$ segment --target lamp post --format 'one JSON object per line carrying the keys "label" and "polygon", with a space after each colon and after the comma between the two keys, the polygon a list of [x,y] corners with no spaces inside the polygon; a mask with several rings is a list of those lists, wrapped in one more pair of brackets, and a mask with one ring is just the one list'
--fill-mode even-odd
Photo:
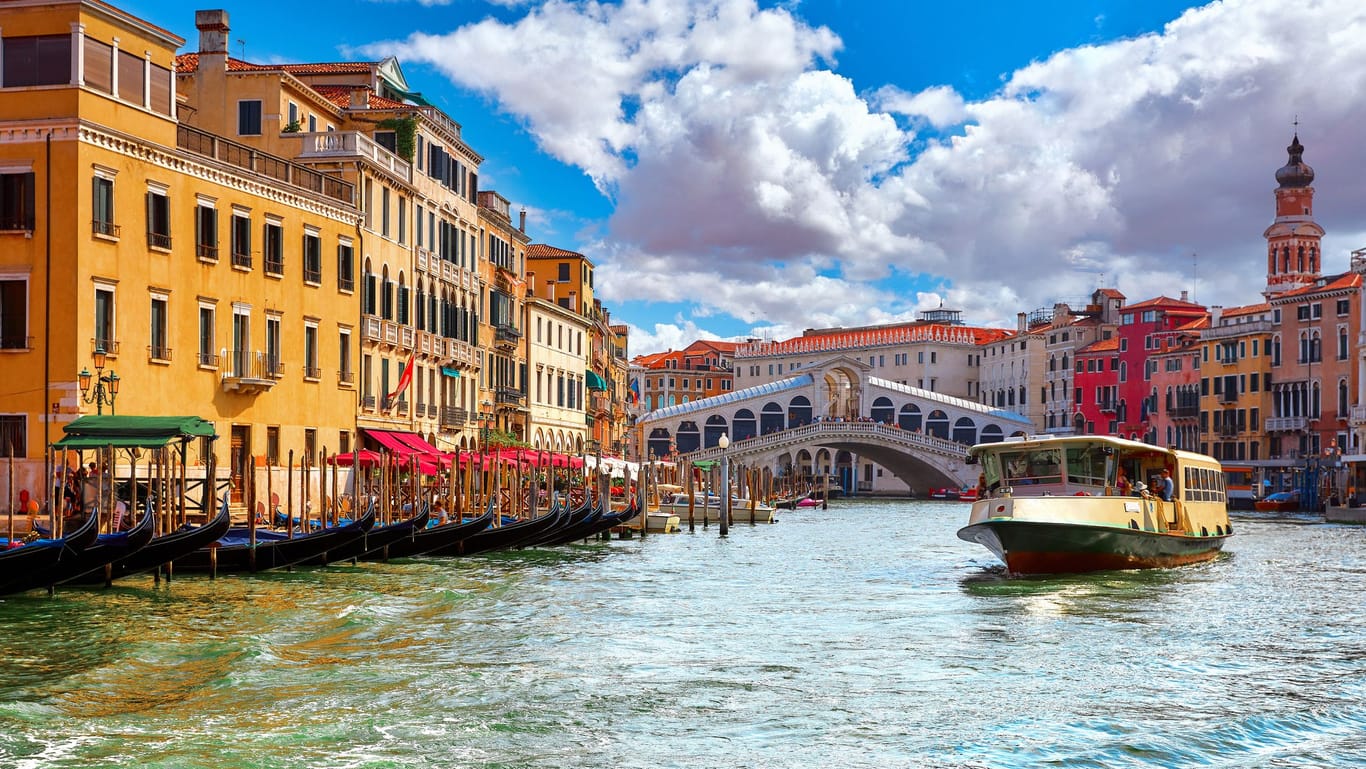
{"label": "lamp post", "polygon": [[729,466],[726,451],[730,444],[730,438],[724,433],[718,437],[717,445],[721,452],[721,493],[718,506],[719,532],[721,536],[726,536],[728,532],[728,525],[730,501]]}
{"label": "lamp post", "polygon": [[92,357],[96,372],[92,375],[90,371],[83,367],[77,378],[83,401],[97,405],[97,415],[102,415],[102,407],[107,403],[111,408],[111,416],[115,414],[114,403],[119,390],[120,377],[111,369],[108,374],[103,373],[108,358],[102,345],[97,345]]}

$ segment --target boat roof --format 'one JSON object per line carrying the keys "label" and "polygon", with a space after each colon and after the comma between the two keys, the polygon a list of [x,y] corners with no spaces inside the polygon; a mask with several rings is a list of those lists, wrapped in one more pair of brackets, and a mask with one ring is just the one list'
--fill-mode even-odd
{"label": "boat roof", "polygon": [[995,451],[1017,450],[1024,448],[1063,447],[1069,445],[1100,445],[1112,447],[1121,452],[1132,454],[1146,453],[1165,455],[1174,459],[1178,463],[1218,464],[1218,460],[1207,455],[1175,448],[1163,447],[1110,435],[1032,435],[1011,437],[998,442],[980,443],[969,449],[969,455],[976,456]]}

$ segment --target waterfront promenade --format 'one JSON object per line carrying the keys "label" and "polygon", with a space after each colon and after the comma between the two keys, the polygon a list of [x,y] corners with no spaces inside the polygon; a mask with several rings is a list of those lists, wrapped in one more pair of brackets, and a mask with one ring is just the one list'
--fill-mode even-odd
{"label": "waterfront promenade", "polygon": [[839,500],[827,510],[783,511],[779,526],[739,527],[726,539],[708,531],[455,560],[423,560],[223,578],[181,578],[155,589],[149,577],[107,591],[63,589],[52,599],[36,594],[0,600],[8,653],[0,663],[0,765],[19,769],[129,766],[317,768],[366,767],[846,767],[1340,767],[1365,763],[1366,623],[1359,597],[1366,588],[1366,531],[1294,516],[1281,522],[1242,516],[1224,557],[1194,568],[1033,580],[1004,579],[990,554],[954,537],[968,506],[948,502]]}

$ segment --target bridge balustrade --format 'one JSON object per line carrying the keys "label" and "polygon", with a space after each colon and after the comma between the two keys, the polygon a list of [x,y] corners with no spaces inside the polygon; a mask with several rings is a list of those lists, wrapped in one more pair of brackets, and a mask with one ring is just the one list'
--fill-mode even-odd
{"label": "bridge balustrade", "polygon": [[[821,436],[851,437],[860,435],[877,436],[895,443],[912,444],[924,449],[958,458],[966,457],[966,447],[962,444],[922,432],[915,432],[876,422],[852,422],[822,421],[734,442],[725,452],[729,456],[762,452],[767,449],[799,441],[817,439]],[[689,460],[703,460],[720,458],[722,451],[718,448],[712,447],[695,451],[684,455]]]}

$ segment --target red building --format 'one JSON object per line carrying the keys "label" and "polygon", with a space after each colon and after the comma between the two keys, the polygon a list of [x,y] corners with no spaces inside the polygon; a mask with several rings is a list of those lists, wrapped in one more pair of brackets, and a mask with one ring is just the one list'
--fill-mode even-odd
{"label": "red building", "polygon": [[1156,444],[1159,439],[1150,413],[1159,407],[1159,399],[1152,380],[1157,365],[1151,356],[1169,347],[1174,339],[1187,333],[1183,328],[1208,316],[1205,306],[1188,301],[1184,290],[1179,300],[1161,296],[1121,308],[1117,335],[1119,342],[1117,425],[1115,435]]}
{"label": "red building", "polygon": [[1075,383],[1073,425],[1073,432],[1077,434],[1114,434],[1117,427],[1118,388],[1119,380],[1119,337],[1110,337],[1092,343],[1076,351],[1074,379]]}

